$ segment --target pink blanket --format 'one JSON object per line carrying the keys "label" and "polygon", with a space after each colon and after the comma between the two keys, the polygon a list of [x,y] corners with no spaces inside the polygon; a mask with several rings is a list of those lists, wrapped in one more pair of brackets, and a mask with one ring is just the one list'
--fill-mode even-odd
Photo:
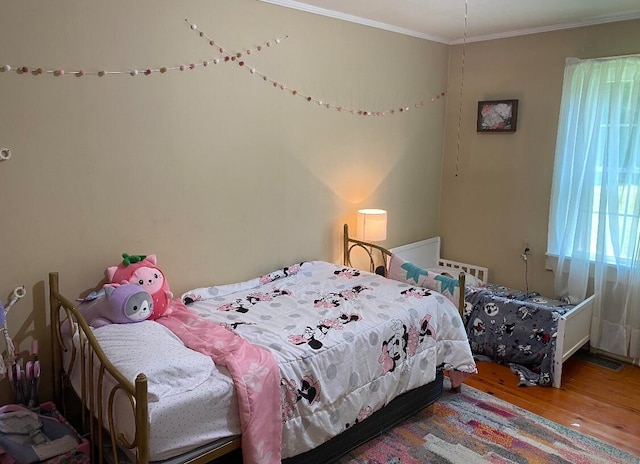
{"label": "pink blanket", "polygon": [[279,464],[281,459],[282,425],[280,378],[279,366],[271,353],[250,343],[224,327],[201,317],[188,310],[179,300],[172,300],[170,313],[156,320],[169,329],[184,342],[187,347],[211,357],[215,363],[225,366],[230,372],[237,392],[242,430],[242,450],[244,463],[253,464]]}

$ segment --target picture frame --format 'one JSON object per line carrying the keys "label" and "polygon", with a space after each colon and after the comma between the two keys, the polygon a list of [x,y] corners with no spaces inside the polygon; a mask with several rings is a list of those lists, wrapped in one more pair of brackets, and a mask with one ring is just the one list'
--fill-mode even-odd
{"label": "picture frame", "polygon": [[484,133],[511,133],[515,132],[517,127],[518,99],[505,99],[501,100],[479,101],[477,115],[477,132]]}

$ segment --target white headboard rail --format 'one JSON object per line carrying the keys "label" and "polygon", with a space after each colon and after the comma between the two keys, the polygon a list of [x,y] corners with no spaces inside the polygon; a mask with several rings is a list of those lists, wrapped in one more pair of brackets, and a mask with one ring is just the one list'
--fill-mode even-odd
{"label": "white headboard rail", "polygon": [[390,251],[405,260],[410,262],[423,269],[441,267],[450,268],[457,271],[462,271],[472,275],[483,282],[488,284],[489,272],[488,267],[479,266],[451,260],[444,259],[440,257],[440,249],[441,241],[440,237],[434,237],[390,249]]}
{"label": "white headboard rail", "polygon": [[489,272],[487,267],[478,266],[470,264],[449,260],[442,259],[438,260],[439,267],[451,268],[457,271],[462,271],[472,275],[484,283],[488,283],[488,276]]}
{"label": "white headboard rail", "polygon": [[440,236],[431,238],[408,244],[393,248],[390,249],[391,252],[403,259],[423,268],[432,267],[437,267],[440,256]]}

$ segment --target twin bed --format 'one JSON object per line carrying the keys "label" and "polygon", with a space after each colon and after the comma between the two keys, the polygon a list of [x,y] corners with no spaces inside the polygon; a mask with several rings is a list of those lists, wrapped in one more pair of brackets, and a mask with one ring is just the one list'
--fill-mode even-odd
{"label": "twin bed", "polygon": [[[79,398],[81,427],[98,450],[92,462],[209,462],[241,448],[245,462],[328,463],[415,412],[436,401],[442,392],[445,373],[454,387],[475,372],[475,365],[457,307],[451,299],[408,282],[393,280],[349,266],[315,261],[296,264],[245,282],[194,289],[184,294],[168,317],[129,324],[112,324],[94,330],[84,321],[76,306],[59,292],[58,274],[50,273],[50,297],[56,401],[68,412],[71,397]],[[378,253],[377,264],[387,272],[389,251],[351,238],[345,225],[345,263],[349,263],[353,246]],[[66,319],[74,322],[71,336],[64,336],[60,329]],[[464,281],[456,283],[460,295],[464,295]],[[197,333],[202,343],[188,338]]]}

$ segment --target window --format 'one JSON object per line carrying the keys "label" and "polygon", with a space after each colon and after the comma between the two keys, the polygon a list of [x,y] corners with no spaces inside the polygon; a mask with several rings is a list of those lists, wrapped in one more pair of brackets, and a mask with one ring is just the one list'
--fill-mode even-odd
{"label": "window", "polygon": [[630,265],[638,248],[640,209],[640,55],[616,58],[585,60],[569,59],[566,64],[556,150],[548,236],[548,254],[603,262],[618,265]]}

